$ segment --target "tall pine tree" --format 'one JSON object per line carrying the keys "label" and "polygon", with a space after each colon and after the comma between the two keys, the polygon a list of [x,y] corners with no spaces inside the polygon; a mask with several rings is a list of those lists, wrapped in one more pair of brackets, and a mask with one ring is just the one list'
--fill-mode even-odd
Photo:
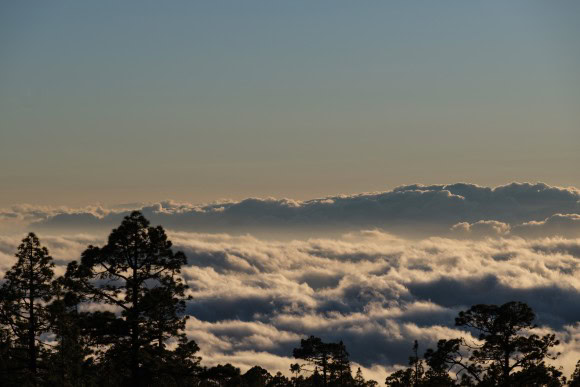
{"label": "tall pine tree", "polygon": [[0,322],[3,328],[5,342],[3,354],[3,362],[10,377],[4,380],[8,382],[23,385],[37,385],[39,381],[39,358],[43,351],[43,344],[40,340],[40,335],[49,330],[47,306],[52,297],[51,286],[54,264],[47,248],[42,246],[37,236],[33,233],[29,233],[22,241],[16,254],[17,262],[4,276],[5,281],[0,289]]}
{"label": "tall pine tree", "polygon": [[159,363],[164,359],[155,359],[167,353],[164,349],[167,339],[179,338],[183,349],[183,336],[179,333],[185,326],[185,318],[182,314],[185,306],[185,287],[179,275],[181,267],[186,263],[186,256],[181,252],[174,252],[162,226],[152,227],[147,219],[139,212],[135,211],[124,218],[120,226],[112,231],[108,238],[107,244],[102,247],[89,246],[82,254],[80,265],[73,261],[67,269],[67,278],[75,282],[75,287],[81,291],[86,301],[111,305],[121,311],[119,321],[125,327],[118,330],[118,337],[108,354],[109,360],[120,366],[124,364],[129,373],[120,377],[127,378],[132,385],[145,385],[147,368],[145,364]]}

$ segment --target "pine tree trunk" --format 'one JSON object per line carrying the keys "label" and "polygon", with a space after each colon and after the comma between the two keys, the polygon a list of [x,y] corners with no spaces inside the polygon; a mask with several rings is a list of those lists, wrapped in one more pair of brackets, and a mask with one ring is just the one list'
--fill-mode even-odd
{"label": "pine tree trunk", "polygon": [[132,300],[131,323],[131,369],[132,383],[135,387],[139,386],[139,339],[138,312],[137,307],[138,301],[138,297],[137,280],[136,282],[137,273],[135,269],[133,272],[132,296]]}
{"label": "pine tree trunk", "polygon": [[35,329],[35,322],[34,299],[35,295],[34,288],[34,278],[32,256],[33,252],[31,250],[30,255],[30,260],[29,297],[29,319],[28,342],[29,370],[31,373],[33,380],[33,384],[36,385],[37,383],[36,378],[37,372],[36,353],[35,338],[36,334]]}
{"label": "pine tree trunk", "polygon": [[327,386],[327,358],[326,354],[324,354],[323,363],[323,386]]}
{"label": "pine tree trunk", "polygon": [[[509,387],[509,368],[510,352],[509,350],[505,350],[503,362],[504,362],[503,367],[503,381],[502,386],[507,387]],[[507,343],[506,346],[507,348]]]}

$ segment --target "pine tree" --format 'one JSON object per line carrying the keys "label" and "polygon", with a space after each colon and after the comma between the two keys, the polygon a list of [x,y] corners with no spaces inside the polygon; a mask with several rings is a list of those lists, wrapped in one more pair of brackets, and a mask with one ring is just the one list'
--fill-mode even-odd
{"label": "pine tree", "polygon": [[131,385],[139,385],[145,378],[144,363],[153,361],[158,362],[163,360],[154,358],[165,354],[165,342],[169,339],[178,337],[180,331],[184,328],[186,319],[182,314],[185,307],[185,293],[186,287],[179,276],[181,266],[186,263],[186,256],[181,252],[174,252],[162,226],[151,227],[148,220],[139,212],[135,211],[124,218],[120,226],[112,231],[108,238],[107,244],[102,247],[89,246],[82,254],[80,265],[73,261],[67,269],[67,277],[83,295],[86,301],[108,304],[121,310],[121,327],[117,332],[118,338],[107,356],[115,356],[111,364],[119,365],[124,363],[129,372],[129,377]]}
{"label": "pine tree", "polygon": [[261,387],[266,386],[267,383],[272,379],[272,375],[265,369],[259,366],[254,366],[247,371],[242,377],[245,386],[250,387]]}
{"label": "pine tree", "polygon": [[343,342],[341,340],[340,342],[327,344],[331,355],[328,367],[330,371],[330,380],[333,385],[340,386],[344,386],[352,384],[352,378],[350,364],[349,355]]}
{"label": "pine tree", "polygon": [[57,343],[54,351],[49,358],[50,365],[48,379],[51,385],[66,386],[73,386],[90,385],[89,381],[96,378],[93,365],[93,353],[90,348],[92,336],[86,328],[88,321],[90,325],[102,323],[102,319],[94,319],[86,313],[78,313],[79,300],[75,293],[66,290],[64,277],[60,277],[53,282],[53,302],[47,307],[50,323],[50,328],[55,337]]}
{"label": "pine tree", "polygon": [[569,385],[571,387],[580,387],[580,359],[577,363],[574,371],[570,378]]}
{"label": "pine tree", "polygon": [[[456,320],[456,326],[469,328],[479,333],[478,338],[482,344],[470,343],[463,339],[439,340],[436,350],[428,350],[425,356],[430,367],[440,374],[442,369],[453,369],[465,379],[484,385],[505,386],[519,385],[526,386],[561,386],[561,372],[554,367],[546,364],[545,359],[554,360],[560,354],[550,352],[558,343],[553,333],[539,336],[530,332],[537,327],[533,323],[535,315],[532,309],[523,302],[509,302],[502,305],[476,305],[464,312],[460,312]],[[468,359],[463,355],[469,353]]]}
{"label": "pine tree", "polygon": [[349,355],[343,342],[333,343],[325,343],[319,337],[310,336],[309,338],[301,340],[300,347],[293,350],[293,354],[295,358],[305,360],[317,369],[322,369],[322,375],[317,375],[317,371],[313,375],[313,380],[315,380],[314,375],[320,377],[322,386],[333,385],[344,386],[352,384],[352,378],[350,366]]}
{"label": "pine tree", "polygon": [[359,387],[364,387],[366,383],[361,370],[359,366],[358,368],[354,378],[354,386]]}
{"label": "pine tree", "polygon": [[331,354],[331,350],[328,344],[323,342],[319,337],[310,336],[309,338],[301,340],[300,347],[293,350],[293,354],[296,359],[301,359],[306,361],[313,365],[318,369],[320,367],[322,370],[322,385],[327,386],[329,368],[328,367]]}
{"label": "pine tree", "polygon": [[412,349],[412,356],[409,357],[409,367],[405,369],[399,370],[393,373],[387,377],[385,382],[388,387],[418,387],[422,386],[437,387],[448,387],[456,385],[447,372],[447,368],[429,368],[425,372],[425,361],[419,357],[419,344],[417,340],[415,340]]}
{"label": "pine tree", "polygon": [[39,367],[39,359],[43,352],[43,344],[39,339],[41,334],[48,331],[49,326],[48,315],[46,306],[52,297],[51,286],[54,264],[47,248],[42,246],[35,233],[29,233],[22,241],[16,254],[17,262],[5,275],[5,281],[0,290],[0,322],[3,327],[3,333],[8,343],[6,349],[11,376],[22,377],[18,383],[37,385],[39,381],[38,371]]}

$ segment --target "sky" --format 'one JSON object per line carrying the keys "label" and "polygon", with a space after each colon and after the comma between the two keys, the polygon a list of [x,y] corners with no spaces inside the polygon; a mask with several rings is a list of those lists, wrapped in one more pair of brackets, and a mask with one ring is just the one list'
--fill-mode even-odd
{"label": "sky", "polygon": [[331,195],[388,190],[403,184],[467,182],[490,186],[529,181],[567,187],[580,185],[580,52],[578,48],[580,4],[574,1],[397,2],[303,1],[282,2],[260,1],[228,2],[202,1],[104,1],[94,2],[62,1],[32,1],[2,2],[0,10],[0,208],[20,204],[81,206],[98,203],[156,202],[169,199],[199,203],[251,197],[310,199]]}

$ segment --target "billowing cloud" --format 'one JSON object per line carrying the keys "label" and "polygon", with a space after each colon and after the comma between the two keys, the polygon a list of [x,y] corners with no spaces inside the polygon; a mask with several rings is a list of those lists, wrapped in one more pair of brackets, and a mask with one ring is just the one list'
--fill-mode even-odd
{"label": "billowing cloud", "polygon": [[472,237],[490,237],[503,236],[509,234],[511,229],[510,225],[505,223],[492,220],[481,220],[475,223],[461,222],[456,224],[451,227],[452,233],[457,236]]}
{"label": "billowing cloud", "polygon": [[140,209],[153,223],[165,226],[176,248],[185,251],[189,264],[181,271],[193,299],[187,305],[187,334],[199,342],[206,365],[229,362],[246,369],[257,363],[273,371],[288,373],[292,350],[302,337],[313,334],[329,341],[344,340],[354,362],[380,382],[388,371],[406,364],[413,340],[418,339],[422,349],[435,345],[437,339],[465,335],[452,325],[458,312],[478,303],[502,303],[516,299],[531,304],[543,330],[556,332],[561,340],[559,363],[569,375],[580,354],[580,317],[577,312],[580,301],[580,192],[576,189],[517,183],[494,188],[465,184],[400,187],[388,192],[332,197],[307,201],[256,199],[218,202],[208,205],[168,202],[146,205],[137,203],[111,207],[96,206],[79,209],[22,206],[0,212],[0,225],[13,231],[13,225],[21,224],[23,233],[0,236],[0,273],[13,265],[15,249],[27,228],[37,232],[56,260],[59,275],[68,261],[78,258],[87,244],[102,244],[108,232],[132,209]]}
{"label": "billowing cloud", "polygon": [[[189,266],[184,270],[193,298],[187,309],[196,319],[191,326],[192,334],[210,343],[220,339],[229,344],[220,352],[232,358],[249,350],[263,351],[285,358],[296,344],[291,338],[312,334],[331,340],[344,340],[354,361],[366,367],[405,365],[413,339],[418,339],[424,348],[435,344],[436,340],[461,335],[452,324],[458,311],[478,303],[502,303],[512,300],[525,301],[533,307],[541,325],[560,334],[566,352],[561,363],[569,372],[574,364],[573,358],[580,350],[580,344],[571,332],[580,329],[577,306],[580,302],[580,262],[575,254],[580,246],[579,239],[547,238],[543,239],[499,238],[474,241],[439,238],[411,241],[376,231],[349,234],[339,239],[312,239],[304,241],[278,242],[260,240],[249,236],[240,236],[176,233],[172,240],[189,256]],[[240,327],[223,334],[223,325]],[[248,329],[247,324],[256,324],[269,329]]]}
{"label": "billowing cloud", "polygon": [[559,235],[567,237],[576,237],[580,235],[580,214],[561,214],[557,213],[541,221],[531,221],[523,223],[515,228],[514,232],[519,235],[524,235],[534,237],[539,237],[547,235]]}
{"label": "billowing cloud", "polygon": [[32,223],[30,227],[35,229],[68,231],[109,229],[115,226],[130,209],[139,209],[155,223],[177,231],[244,233],[266,236],[301,235],[342,232],[376,228],[398,234],[423,238],[430,235],[449,235],[476,236],[504,235],[513,232],[518,235],[560,235],[574,237],[579,233],[580,193],[579,189],[549,186],[545,184],[515,183],[493,188],[461,183],[446,185],[411,185],[399,187],[391,191],[353,195],[342,195],[304,201],[267,198],[251,198],[240,201],[225,201],[204,205],[168,201],[147,205],[137,203],[107,208],[100,206],[77,209],[20,206],[0,212],[0,224],[17,220]]}
{"label": "billowing cloud", "polygon": [[[171,232],[170,236],[176,248],[186,252],[189,264],[181,271],[193,299],[187,305],[187,334],[198,342],[206,365],[229,362],[247,369],[258,362],[273,372],[280,370],[287,374],[292,351],[302,337],[313,334],[329,341],[343,340],[356,364],[382,381],[388,371],[406,364],[413,340],[419,340],[422,350],[434,345],[438,339],[466,335],[452,325],[458,312],[478,303],[502,303],[513,300],[525,301],[532,306],[542,329],[557,333],[561,341],[559,349],[563,354],[556,363],[570,373],[580,353],[580,325],[577,307],[580,303],[580,239],[562,238],[523,239],[518,237],[474,239],[428,238],[421,240],[409,240],[375,230],[347,233],[339,238],[316,238],[304,240],[280,241],[266,240],[247,235]],[[59,274],[67,261],[79,257],[86,244],[103,244],[103,236],[80,235],[51,237],[40,234],[42,242],[46,244],[57,261]],[[11,265],[18,238],[2,237],[0,241],[0,258],[3,266]]]}

